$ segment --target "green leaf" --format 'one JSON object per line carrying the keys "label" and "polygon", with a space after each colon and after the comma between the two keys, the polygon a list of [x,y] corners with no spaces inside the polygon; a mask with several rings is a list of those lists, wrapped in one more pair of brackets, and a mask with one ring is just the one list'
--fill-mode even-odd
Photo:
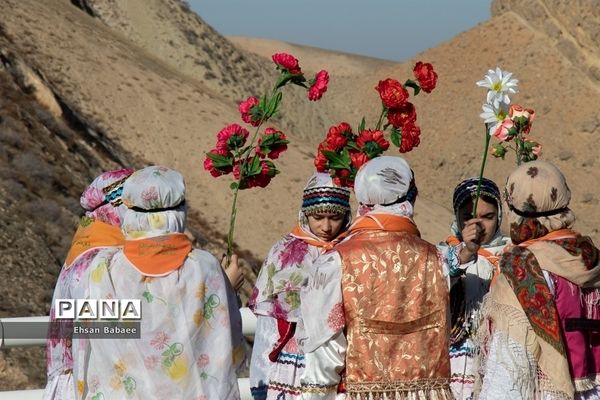
{"label": "green leaf", "polygon": [[212,153],[213,152],[207,152],[206,154],[208,158],[210,158],[213,162],[214,167],[217,168],[222,168],[226,167],[233,166],[233,159],[230,157],[228,157]]}
{"label": "green leaf", "polygon": [[152,294],[148,291],[144,291],[146,292],[143,292],[143,296],[149,304],[150,303],[152,302],[154,298]]}
{"label": "green leaf", "polygon": [[248,177],[260,174],[261,170],[260,162],[260,158],[256,156],[254,156],[249,163],[245,165],[247,174],[244,176]]}
{"label": "green leaf", "polygon": [[414,94],[415,96],[419,94],[421,90],[421,89],[418,83],[411,79],[407,79],[405,83],[404,84],[405,87],[410,87],[414,90]]}
{"label": "green leaf", "polygon": [[363,117],[359,125],[358,129],[358,133],[360,133],[364,130],[366,125],[366,121],[364,117]]}
{"label": "green leaf", "polygon": [[361,151],[361,148],[353,141],[348,141],[346,145],[347,148],[352,150]]}
{"label": "green leaf", "polygon": [[233,190],[234,190],[238,188],[238,183],[236,182],[232,182],[230,185],[230,189]]}
{"label": "green leaf", "polygon": [[329,164],[330,168],[348,168],[349,170],[351,164],[348,152],[345,149],[345,154],[340,155],[335,152],[324,150],[323,155],[330,161]]}
{"label": "green leaf", "polygon": [[401,131],[394,127],[392,129],[390,138],[392,142],[396,147],[400,147],[402,139],[402,135]]}

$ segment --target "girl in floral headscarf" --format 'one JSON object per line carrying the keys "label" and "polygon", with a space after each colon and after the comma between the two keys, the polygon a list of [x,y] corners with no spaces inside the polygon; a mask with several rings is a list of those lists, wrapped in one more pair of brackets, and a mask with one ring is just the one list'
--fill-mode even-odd
{"label": "girl in floral headscarf", "polygon": [[479,350],[475,338],[479,327],[481,304],[484,296],[488,291],[493,275],[498,269],[499,256],[510,240],[501,234],[502,210],[500,191],[493,181],[483,178],[480,187],[480,195],[474,219],[472,216],[472,211],[479,181],[479,178],[469,178],[458,184],[453,193],[453,206],[455,218],[451,228],[451,234],[439,247],[443,249],[450,265],[450,276],[454,279],[450,294],[450,300],[452,321],[450,354],[451,368],[451,388],[455,399],[466,400],[472,398],[477,369],[476,361]]}
{"label": "girl in floral headscarf", "polygon": [[591,239],[571,230],[576,218],[569,206],[571,194],[563,175],[553,164],[541,161],[533,161],[520,166],[509,177],[505,189],[511,238],[515,246],[503,254],[500,263],[501,273],[490,290],[483,312],[490,329],[484,331],[484,342],[488,349],[483,370],[484,376],[479,399],[600,399],[600,342],[597,337],[600,316],[600,273],[598,251]]}
{"label": "girl in floral headscarf", "polygon": [[298,225],[287,235],[272,247],[262,267],[248,305],[258,317],[257,327],[250,370],[250,384],[254,399],[281,399],[282,394],[286,400],[299,399],[302,394],[300,379],[305,365],[303,352],[297,339],[302,337],[303,328],[300,312],[300,288],[305,278],[304,273],[316,258],[335,244],[337,238],[349,224],[350,220],[349,190],[335,185],[328,174],[315,173],[309,180],[304,190]]}
{"label": "girl in floral headscarf", "polygon": [[[92,260],[102,248],[122,246],[125,240],[120,230],[121,219],[127,207],[122,205],[121,196],[124,181],[131,175],[133,169],[122,169],[103,173],[97,177],[81,195],[80,202],[86,213],[81,219],[56,285],[50,312],[50,327],[47,345],[47,384],[43,399],[67,400],[77,398],[73,376],[73,356],[77,357],[78,351],[72,352],[72,322],[55,322],[54,311],[54,299],[67,299],[86,298],[85,285],[82,279]],[[80,346],[87,346],[87,341],[79,341]]]}
{"label": "girl in floral headscarf", "polygon": [[235,400],[239,398],[236,370],[244,359],[243,339],[241,329],[241,318],[235,294],[217,259],[208,252],[193,248],[190,240],[184,233],[186,218],[184,178],[177,171],[159,166],[151,166],[138,171],[127,180],[123,189],[123,201],[128,207],[121,226],[125,237],[123,249],[101,251],[92,262],[88,281],[90,298],[141,299],[140,339],[104,338],[90,341],[90,355],[84,366],[85,373],[78,385],[82,397],[96,399],[174,399]]}

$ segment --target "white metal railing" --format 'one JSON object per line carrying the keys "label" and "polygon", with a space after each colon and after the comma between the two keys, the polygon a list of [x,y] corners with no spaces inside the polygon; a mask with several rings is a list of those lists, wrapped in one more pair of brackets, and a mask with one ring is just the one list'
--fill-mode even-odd
{"label": "white metal railing", "polygon": [[[48,326],[42,323],[44,322],[49,323],[49,316],[35,316],[33,317],[0,318],[0,348],[26,347],[37,346],[45,346],[47,332],[43,328]],[[36,339],[4,338],[4,331],[1,325],[5,322],[7,323],[18,322],[38,322],[40,323],[31,325],[41,330],[35,333]],[[0,391],[0,400],[38,400],[42,399],[43,393],[43,389],[35,390],[5,391]],[[240,308],[242,320],[242,331],[244,335],[253,336],[256,329],[256,318],[252,312],[247,308]],[[242,400],[252,400],[250,389],[249,378],[239,378],[238,383]]]}

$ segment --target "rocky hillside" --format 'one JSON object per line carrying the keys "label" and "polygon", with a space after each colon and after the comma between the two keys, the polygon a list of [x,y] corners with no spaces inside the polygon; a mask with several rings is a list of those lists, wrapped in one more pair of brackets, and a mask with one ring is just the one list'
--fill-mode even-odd
{"label": "rocky hillside", "polygon": [[600,90],[600,8],[598,3],[592,0],[563,1],[559,0],[533,0],[529,1],[509,0],[494,0],[492,4],[492,16],[501,16],[510,11],[531,29],[546,37],[550,45],[555,48],[570,62],[584,73],[596,87]]}

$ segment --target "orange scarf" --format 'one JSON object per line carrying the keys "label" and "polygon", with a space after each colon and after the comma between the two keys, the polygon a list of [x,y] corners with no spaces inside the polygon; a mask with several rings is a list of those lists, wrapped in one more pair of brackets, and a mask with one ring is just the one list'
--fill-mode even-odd
{"label": "orange scarf", "polygon": [[570,239],[578,237],[578,233],[572,229],[566,228],[565,229],[561,229],[553,231],[541,237],[528,240],[524,242],[518,244],[518,246],[527,247],[539,241],[552,241],[560,239]]}
{"label": "orange scarf", "polygon": [[126,240],[123,249],[124,253],[127,258],[141,274],[148,276],[165,276],[182,266],[187,256],[192,250],[192,244],[189,238],[183,233],[175,233],[156,237],[134,240]]}
{"label": "orange scarf", "polygon": [[369,214],[358,218],[351,226],[348,231],[348,234],[351,234],[367,230],[378,230],[398,232],[406,232],[420,237],[420,233],[414,222],[409,218],[388,214],[380,213],[382,214]]}
{"label": "orange scarf", "polygon": [[72,241],[71,247],[66,257],[65,264],[66,269],[70,268],[75,259],[85,252],[93,248],[122,246],[124,243],[124,237],[119,227],[114,226],[100,221],[94,220],[88,223],[89,219],[83,218],[80,223]]}
{"label": "orange scarf", "polygon": [[302,240],[308,244],[328,250],[332,249],[339,241],[339,237],[329,242],[324,241],[318,238],[313,235],[308,233],[300,226],[296,225],[291,231],[291,235],[298,239]]}

